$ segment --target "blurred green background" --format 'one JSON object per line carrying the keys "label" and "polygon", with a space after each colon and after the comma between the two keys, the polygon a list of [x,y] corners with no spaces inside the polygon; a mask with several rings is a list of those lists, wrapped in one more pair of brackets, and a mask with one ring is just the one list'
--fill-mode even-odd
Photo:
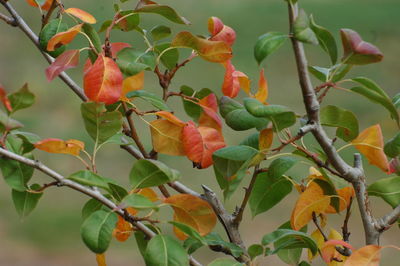
{"label": "blurred green background", "polygon": [[[81,208],[87,199],[78,193],[65,188],[51,188],[46,191],[37,208],[29,217],[21,221],[13,208],[9,189],[3,181],[0,186],[0,265],[95,265],[94,257],[80,240]],[[8,91],[18,89],[27,81],[37,97],[36,104],[31,108],[20,112],[15,116],[25,124],[25,131],[33,132],[44,138],[80,139],[85,142],[90,151],[92,143],[85,131],[79,111],[80,101],[58,78],[50,83],[46,81],[44,73],[47,63],[22,33],[0,21],[0,80]],[[299,0],[302,6],[308,13],[312,13],[317,23],[331,30],[337,38],[339,28],[351,28],[359,32],[364,39],[377,45],[385,55],[383,63],[354,68],[350,76],[365,75],[375,80],[392,96],[399,91],[400,49],[400,2],[396,0],[324,0]],[[211,16],[217,16],[237,31],[237,40],[234,46],[234,64],[238,70],[245,72],[256,85],[259,68],[253,58],[253,45],[259,36],[269,31],[287,32],[287,9],[283,0],[196,0],[162,1],[158,2],[169,4],[193,23],[187,27],[174,25],[155,15],[142,15],[142,27],[149,29],[158,24],[170,25],[175,32],[185,29],[197,34],[207,35],[207,19]],[[288,41],[285,46],[264,62],[270,92],[269,103],[288,105],[300,113],[304,112],[291,49]],[[361,129],[380,122],[386,139],[392,137],[397,129],[384,109],[356,95],[340,91],[331,91],[327,99],[331,103],[353,110],[359,118]],[[259,242],[262,235],[273,230],[289,219],[296,195],[295,191],[290,196],[270,211],[252,219],[248,211],[242,226],[242,235],[247,245]],[[171,86],[176,92],[183,83],[197,89],[208,87],[220,94],[224,70],[222,66],[196,59],[178,73]],[[110,145],[101,150],[98,160],[99,172],[104,176],[113,177],[123,184],[127,184],[127,178],[134,159],[116,146]],[[204,183],[219,191],[212,170],[192,170],[190,162],[185,158],[160,157],[163,161],[182,172],[182,182],[200,192],[200,184]],[[137,252],[134,238],[122,244],[114,240],[107,254],[108,265],[145,265]],[[79,7],[93,14],[100,22],[112,18],[114,1],[102,0],[65,0],[65,7]],[[61,173],[67,175],[81,168],[79,161],[64,155],[51,155],[36,151],[36,157]],[[37,33],[40,27],[40,15],[37,9],[29,6],[22,0],[10,1]],[[353,205],[353,216],[351,226],[351,243],[356,247],[363,246],[363,235],[357,209]],[[306,46],[311,65],[328,66],[328,58],[319,47]],[[145,47],[139,35],[133,32],[122,34],[116,32],[113,36],[113,41],[128,41],[135,47]],[[394,227],[380,239],[382,244],[399,244],[399,229]],[[398,265],[400,254],[396,251],[384,251],[382,265]],[[250,132],[238,133],[224,128],[228,144],[235,145]],[[157,82],[151,73],[146,73],[145,90],[160,93]],[[372,199],[374,215],[382,215],[390,208],[378,199]],[[148,127],[138,119],[137,125],[147,147],[150,147]],[[217,255],[203,248],[196,257],[205,264]],[[368,183],[386,175],[373,167],[366,167],[368,171]],[[181,111],[181,101],[173,98],[170,104],[182,119],[189,119]],[[333,215],[329,225],[340,231],[342,215]],[[305,177],[307,173],[307,165],[292,170],[292,176]],[[235,197],[225,204],[232,210],[244,192],[239,189]],[[80,85],[82,78],[81,69],[76,69],[68,72]],[[272,257],[260,260],[259,265],[283,264]],[[41,183],[49,182],[48,178],[36,172],[33,181]],[[135,1],[129,1],[121,6],[125,9],[134,8]],[[353,150],[347,149],[344,154],[350,161]],[[166,212],[160,217],[171,218],[171,212]],[[74,45],[82,44],[84,40],[80,38]],[[322,262],[317,259],[314,264],[318,265]],[[217,229],[223,234],[219,225]]]}

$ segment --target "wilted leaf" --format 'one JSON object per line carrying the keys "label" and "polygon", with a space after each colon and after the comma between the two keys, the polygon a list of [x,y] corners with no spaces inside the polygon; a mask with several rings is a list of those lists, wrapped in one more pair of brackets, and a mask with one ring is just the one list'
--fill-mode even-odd
{"label": "wilted leaf", "polygon": [[206,168],[213,164],[212,158],[212,154],[217,150],[225,147],[225,143],[223,137],[219,131],[213,128],[205,127],[197,127],[194,123],[190,121],[186,125],[183,129],[182,136],[182,140],[185,153],[189,160],[193,162],[196,167],[201,168]]}
{"label": "wilted leaf", "polygon": [[171,44],[172,47],[190,48],[194,50],[203,58],[208,61],[213,62],[217,62],[221,63],[229,60],[232,56],[232,51],[229,45],[221,41],[212,41],[200,38],[195,36],[189,32],[185,31],[177,34],[173,40]]}
{"label": "wilted leaf", "polygon": [[78,50],[69,50],[59,55],[56,59],[50,66],[46,68],[46,76],[49,82],[50,81],[52,80],[64,71],[68,69],[76,67],[79,63],[79,59],[80,51]]}
{"label": "wilted leaf", "polygon": [[71,139],[66,141],[59,139],[49,138],[51,139],[45,139],[36,143],[35,144],[35,148],[51,153],[57,153],[68,154],[72,155],[77,156],[79,155],[81,150],[84,150],[84,143],[78,140]]}
{"label": "wilted leaf", "polygon": [[63,32],[60,32],[55,35],[48,41],[47,48],[48,51],[53,51],[62,45],[65,45],[73,41],[76,36],[81,30],[83,24],[79,24]]}
{"label": "wilted leaf", "polygon": [[199,100],[198,104],[203,110],[203,111],[200,116],[198,122],[199,126],[215,128],[216,130],[221,131],[222,127],[222,122],[220,118],[217,113],[218,109],[218,104],[217,99],[214,93],[212,93]]}
{"label": "wilted leaf", "polygon": [[291,225],[293,229],[298,230],[304,226],[308,224],[308,223],[312,218],[312,214],[314,213],[317,215],[326,211],[330,204],[330,198],[324,194],[322,188],[312,181],[311,183],[306,189],[299,197],[293,210],[291,218]]}
{"label": "wilted leaf", "polygon": [[342,58],[342,62],[348,64],[362,65],[367,64],[379,62],[383,59],[383,54],[378,48],[371,44],[367,42],[363,41],[358,33],[350,29],[342,29],[340,30],[344,53]]}
{"label": "wilted leaf", "polygon": [[96,23],[96,19],[90,14],[89,13],[78,8],[69,8],[63,11],[66,13],[72,15],[78,18],[84,22],[87,23],[91,24],[95,24]]}
{"label": "wilted leaf", "polygon": [[[208,202],[195,196],[188,194],[179,194],[166,198],[164,202],[170,205],[174,210],[174,221],[185,224],[192,227],[197,230],[202,237],[210,233],[213,229],[215,227],[217,218],[212,208]],[[179,230],[180,229],[175,228],[174,230],[178,238],[183,240],[188,237]]]}
{"label": "wilted leaf", "polygon": [[361,132],[358,137],[351,142],[355,147],[358,150],[368,159],[369,163],[374,165],[378,167],[385,172],[389,172],[389,166],[387,158],[383,150],[383,146],[384,146],[382,133],[380,125],[376,123],[376,125],[370,127]]}
{"label": "wilted leaf", "polygon": [[84,78],[84,88],[86,96],[91,100],[97,102],[101,102],[107,104],[112,104],[116,102],[120,99],[122,92],[123,76],[116,63],[110,58],[106,57],[102,55],[99,55],[96,61],[90,69],[85,73]]}

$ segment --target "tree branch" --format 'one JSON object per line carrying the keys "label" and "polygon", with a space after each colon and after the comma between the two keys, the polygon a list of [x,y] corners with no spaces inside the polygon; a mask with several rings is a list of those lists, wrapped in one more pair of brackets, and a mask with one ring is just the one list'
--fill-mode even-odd
{"label": "tree branch", "polygon": [[399,205],[388,214],[377,220],[377,230],[381,232],[382,232],[390,228],[400,217],[400,205]]}
{"label": "tree branch", "polygon": [[[130,215],[126,215],[124,209],[119,208],[116,204],[107,198],[102,195],[99,191],[82,185],[64,177],[55,171],[40,162],[36,160],[32,160],[9,151],[2,148],[0,148],[0,155],[5,157],[19,162],[29,166],[38,170],[57,181],[58,185],[70,187],[72,189],[82,193],[98,201],[109,208],[129,222],[135,227],[141,231],[145,234],[150,238],[154,237],[156,234],[145,225],[137,220],[136,218]],[[199,266],[202,265],[190,256],[189,258],[191,265]]]}

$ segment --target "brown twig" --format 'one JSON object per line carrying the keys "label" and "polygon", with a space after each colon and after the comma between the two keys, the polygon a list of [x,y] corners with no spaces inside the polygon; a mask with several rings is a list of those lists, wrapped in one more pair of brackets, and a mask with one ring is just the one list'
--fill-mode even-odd
{"label": "brown twig", "polygon": [[54,11],[58,5],[58,2],[57,1],[53,1],[49,9],[46,14],[47,15],[42,18],[42,24],[41,28],[43,29],[43,28],[49,21]]}
{"label": "brown twig", "polygon": [[328,241],[328,237],[326,236],[324,232],[320,226],[318,222],[317,216],[316,215],[314,211],[312,214],[312,218],[313,222],[318,230],[321,234],[323,236],[324,242]]}

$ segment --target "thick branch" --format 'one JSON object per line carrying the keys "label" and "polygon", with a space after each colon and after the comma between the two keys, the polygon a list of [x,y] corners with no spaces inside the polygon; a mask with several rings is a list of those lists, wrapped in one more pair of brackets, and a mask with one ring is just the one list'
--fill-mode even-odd
{"label": "thick branch", "polygon": [[[116,204],[107,198],[102,195],[99,191],[82,185],[64,177],[55,171],[40,162],[36,160],[32,160],[9,151],[2,148],[0,148],[0,155],[8,158],[22,163],[38,170],[52,178],[57,181],[60,186],[66,186],[72,189],[82,193],[88,196],[97,200],[105,206],[106,206],[128,221],[135,227],[144,233],[150,238],[154,237],[156,234],[145,225],[130,215],[126,215],[124,209],[120,209]],[[191,265],[202,265],[193,258],[189,257]]]}

